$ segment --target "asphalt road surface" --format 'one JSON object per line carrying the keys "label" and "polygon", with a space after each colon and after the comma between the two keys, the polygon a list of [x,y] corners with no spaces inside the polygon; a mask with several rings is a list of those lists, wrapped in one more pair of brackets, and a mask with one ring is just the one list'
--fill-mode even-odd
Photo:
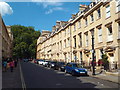
{"label": "asphalt road surface", "polygon": [[81,77],[72,76],[69,74],[67,74],[63,72],[47,68],[48,67],[44,67],[33,63],[27,62],[21,62],[22,84],[23,82],[22,86],[26,88],[95,88],[99,90],[99,89],[106,88],[114,88],[114,89],[115,90],[115,88],[119,88],[118,87],[118,84],[108,81],[92,77],[88,76],[79,76]]}

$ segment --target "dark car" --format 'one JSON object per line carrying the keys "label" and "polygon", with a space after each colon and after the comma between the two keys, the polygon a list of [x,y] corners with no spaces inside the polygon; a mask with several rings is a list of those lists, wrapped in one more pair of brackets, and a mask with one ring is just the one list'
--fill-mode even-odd
{"label": "dark car", "polygon": [[50,61],[49,60],[45,60],[43,64],[43,66],[47,67]]}
{"label": "dark car", "polygon": [[56,66],[57,62],[55,61],[51,61],[49,64],[50,69],[51,68],[54,68]]}
{"label": "dark car", "polygon": [[66,66],[65,62],[57,62],[54,68],[55,69],[62,71],[66,70],[65,69],[65,64]]}
{"label": "dark car", "polygon": [[89,75],[87,73],[87,69],[83,68],[80,64],[74,63],[67,63],[65,67],[65,72],[68,73],[72,74],[73,75],[87,75],[85,76]]}
{"label": "dark car", "polygon": [[34,59],[34,63],[37,64],[38,64],[38,59]]}
{"label": "dark car", "polygon": [[45,65],[48,67],[50,67],[51,61],[47,61],[49,62]]}
{"label": "dark car", "polygon": [[23,59],[24,62],[28,62],[30,60],[28,59]]}

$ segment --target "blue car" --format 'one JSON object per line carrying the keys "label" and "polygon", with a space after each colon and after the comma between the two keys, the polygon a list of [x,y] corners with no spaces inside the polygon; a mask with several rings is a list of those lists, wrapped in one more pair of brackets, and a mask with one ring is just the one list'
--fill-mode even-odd
{"label": "blue car", "polygon": [[67,63],[67,65],[65,67],[65,72],[68,73],[72,74],[73,76],[76,75],[86,75],[87,76],[88,75],[87,70],[88,69],[82,68],[83,67],[79,64],[75,63]]}

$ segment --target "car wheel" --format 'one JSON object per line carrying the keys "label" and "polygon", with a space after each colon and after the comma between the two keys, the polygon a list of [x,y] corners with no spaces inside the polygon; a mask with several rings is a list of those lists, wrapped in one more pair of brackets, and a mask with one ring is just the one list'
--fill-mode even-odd
{"label": "car wheel", "polygon": [[59,71],[62,71],[60,70],[62,69],[58,68]]}
{"label": "car wheel", "polygon": [[65,70],[65,73],[67,73],[67,70]]}
{"label": "car wheel", "polygon": [[72,76],[76,75],[75,74],[74,71],[71,72]]}

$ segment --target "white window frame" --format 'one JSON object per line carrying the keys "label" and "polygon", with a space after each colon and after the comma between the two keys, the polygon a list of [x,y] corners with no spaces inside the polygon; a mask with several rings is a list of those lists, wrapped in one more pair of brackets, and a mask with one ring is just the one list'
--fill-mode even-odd
{"label": "white window frame", "polygon": [[80,32],[79,37],[79,44],[82,48],[82,34]]}
{"label": "white window frame", "polygon": [[107,5],[106,8],[106,18],[110,17],[110,5]]}
{"label": "white window frame", "polygon": [[116,0],[116,12],[119,12],[120,10],[120,0]]}
{"label": "white window frame", "polygon": [[85,26],[89,25],[88,24],[88,21],[86,17],[85,19]]}
{"label": "white window frame", "polygon": [[68,40],[68,48],[70,45],[70,38],[66,39]]}
{"label": "white window frame", "polygon": [[[97,18],[97,19],[101,18],[101,11],[100,8],[97,10],[97,15],[98,13]],[[99,10],[100,12],[100,13],[98,12]]]}
{"label": "white window frame", "polygon": [[85,33],[86,45],[87,47],[89,45],[88,38],[88,33],[89,32]]}
{"label": "white window frame", "polygon": [[91,19],[91,23],[94,22],[94,18],[93,14],[90,15]]}
{"label": "white window frame", "polygon": [[111,27],[112,30],[112,25],[110,25],[107,27],[108,33],[109,36],[113,34],[113,29],[111,34],[110,31],[109,27]]}
{"label": "white window frame", "polygon": [[79,20],[78,23],[78,28],[81,28],[81,20]]}
{"label": "white window frame", "polygon": [[74,46],[76,49],[77,45],[76,40],[76,36],[72,37],[74,38]]}
{"label": "white window frame", "polygon": [[80,51],[80,61],[84,60],[83,59],[82,55],[82,51]]}
{"label": "white window frame", "polygon": [[102,49],[99,49],[99,59],[102,59],[103,51]]}
{"label": "white window frame", "polygon": [[68,26],[68,36],[70,33],[70,28]]}
{"label": "white window frame", "polygon": [[75,52],[74,56],[74,60],[77,61],[77,56]]}
{"label": "white window frame", "polygon": [[98,41],[101,42],[102,42],[102,28],[100,26],[98,29]]}

